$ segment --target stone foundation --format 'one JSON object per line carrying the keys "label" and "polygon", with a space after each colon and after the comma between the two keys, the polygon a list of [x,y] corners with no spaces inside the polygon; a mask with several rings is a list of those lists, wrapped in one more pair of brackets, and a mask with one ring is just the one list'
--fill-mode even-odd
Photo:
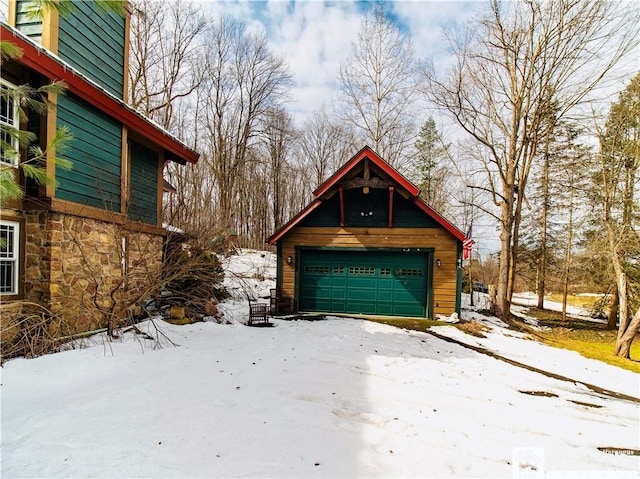
{"label": "stone foundation", "polygon": [[162,236],[125,229],[121,225],[70,215],[44,211],[26,212],[25,259],[25,301],[32,301],[48,307],[51,312],[64,318],[66,329],[76,332],[88,331],[104,327],[114,327],[127,317],[129,306],[153,295],[158,287],[162,266]]}

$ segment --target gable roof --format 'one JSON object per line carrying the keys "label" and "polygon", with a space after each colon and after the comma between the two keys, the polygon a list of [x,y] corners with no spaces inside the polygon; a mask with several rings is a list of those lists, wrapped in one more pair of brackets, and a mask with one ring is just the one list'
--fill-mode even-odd
{"label": "gable roof", "polygon": [[314,196],[319,197],[330,189],[350,171],[363,160],[367,158],[409,193],[413,197],[417,196],[420,190],[407,179],[385,161],[368,146],[365,146],[313,192]]}
{"label": "gable roof", "polygon": [[199,158],[199,154],[187,146],[160,126],[106,90],[51,52],[29,38],[16,29],[0,21],[0,36],[4,41],[8,41],[19,47],[23,53],[21,57],[15,59],[15,61],[41,74],[51,81],[61,81],[65,83],[68,90],[127,127],[165,150],[166,154],[166,159],[180,163],[196,163]]}
{"label": "gable roof", "polygon": [[269,245],[274,245],[293,228],[296,226],[323,202],[323,196],[333,188],[366,158],[381,170],[403,189],[408,193],[411,200],[418,208],[431,217],[441,226],[461,242],[464,238],[464,233],[421,199],[418,195],[420,191],[417,187],[391,166],[369,147],[365,146],[314,191],[315,199],[271,236],[267,241]]}

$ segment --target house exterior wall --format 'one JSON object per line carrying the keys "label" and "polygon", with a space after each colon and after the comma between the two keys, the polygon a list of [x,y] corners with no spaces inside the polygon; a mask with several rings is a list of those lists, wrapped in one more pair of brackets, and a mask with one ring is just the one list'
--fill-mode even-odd
{"label": "house exterior wall", "polygon": [[15,26],[34,41],[41,42],[43,29],[42,20],[28,13],[29,9],[34,7],[32,0],[15,0]]}
{"label": "house exterior wall", "polygon": [[97,1],[73,1],[74,11],[67,15],[60,15],[58,35],[58,55],[66,61],[120,99],[123,99],[125,63],[125,17],[106,12],[99,7]]}
{"label": "house exterior wall", "polygon": [[133,220],[156,225],[158,217],[158,180],[160,171],[159,158],[157,152],[146,147],[135,141],[131,141],[130,156],[130,196],[128,208],[128,217]]}
{"label": "house exterior wall", "polygon": [[456,312],[457,286],[456,282],[457,274],[458,242],[452,235],[443,228],[350,228],[346,229],[338,227],[294,227],[281,241],[281,258],[291,257],[296,258],[293,265],[288,265],[284,260],[280,266],[279,285],[284,296],[295,297],[296,275],[296,268],[299,264],[296,254],[296,247],[373,248],[434,248],[433,258],[442,260],[439,268],[434,266],[432,283],[433,291],[433,316],[444,315],[448,316]]}
{"label": "house exterior wall", "polygon": [[[161,272],[163,235],[127,229],[122,225],[78,216],[47,211],[27,211],[25,215],[26,248],[24,261],[25,301],[30,301],[47,306],[51,312],[63,318],[66,326],[65,334],[87,331],[106,326],[110,321],[115,323],[126,316],[124,305],[135,299],[152,296]],[[123,274],[126,270],[126,283],[123,283]]]}
{"label": "house exterior wall", "polygon": [[72,168],[68,171],[57,167],[55,174],[56,182],[55,197],[66,200],[119,212],[121,208],[121,167],[122,145],[122,125],[97,110],[90,105],[71,94],[58,95],[57,118],[56,123],[58,128],[64,126],[68,127],[74,137],[66,146],[62,155],[72,162]]}

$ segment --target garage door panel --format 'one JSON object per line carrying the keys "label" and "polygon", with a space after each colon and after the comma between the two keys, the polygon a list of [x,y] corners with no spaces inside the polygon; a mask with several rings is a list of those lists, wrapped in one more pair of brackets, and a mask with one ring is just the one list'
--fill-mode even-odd
{"label": "garage door panel", "polygon": [[377,299],[379,303],[384,302],[392,302],[393,300],[393,291],[389,290],[385,290],[379,289],[377,292]]}
{"label": "garage door panel", "polygon": [[376,290],[357,288],[350,288],[348,291],[348,296],[349,300],[360,301],[376,301]]}
{"label": "garage door panel", "polygon": [[427,285],[427,253],[408,253],[396,251],[346,251],[324,250],[306,250],[301,252],[300,285],[299,310],[306,311],[426,317]]}

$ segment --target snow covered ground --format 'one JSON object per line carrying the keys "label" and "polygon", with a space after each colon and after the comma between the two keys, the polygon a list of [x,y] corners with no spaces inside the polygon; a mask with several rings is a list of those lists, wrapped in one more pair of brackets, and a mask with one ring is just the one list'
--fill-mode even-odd
{"label": "snow covered ground", "polygon": [[[99,337],[88,347],[29,360],[19,359],[7,362],[1,370],[2,430],[2,477],[578,477],[639,477],[640,457],[600,452],[597,447],[640,450],[639,404],[592,392],[581,384],[552,379],[429,335],[356,319],[329,318],[323,321],[275,321],[273,328],[250,328],[241,324],[248,309],[242,296],[266,296],[273,280],[273,257],[251,252],[228,261],[228,282],[237,297],[222,306],[234,324],[199,323],[184,326],[162,325],[163,332],[178,345],[161,344],[127,332],[119,342],[104,343]],[[492,329],[485,338],[474,338],[450,326],[437,327],[436,332],[528,364],[636,397],[640,395],[640,376],[569,352],[544,346],[503,327],[497,319],[466,312]],[[152,323],[140,325],[153,336],[157,336]]]}

